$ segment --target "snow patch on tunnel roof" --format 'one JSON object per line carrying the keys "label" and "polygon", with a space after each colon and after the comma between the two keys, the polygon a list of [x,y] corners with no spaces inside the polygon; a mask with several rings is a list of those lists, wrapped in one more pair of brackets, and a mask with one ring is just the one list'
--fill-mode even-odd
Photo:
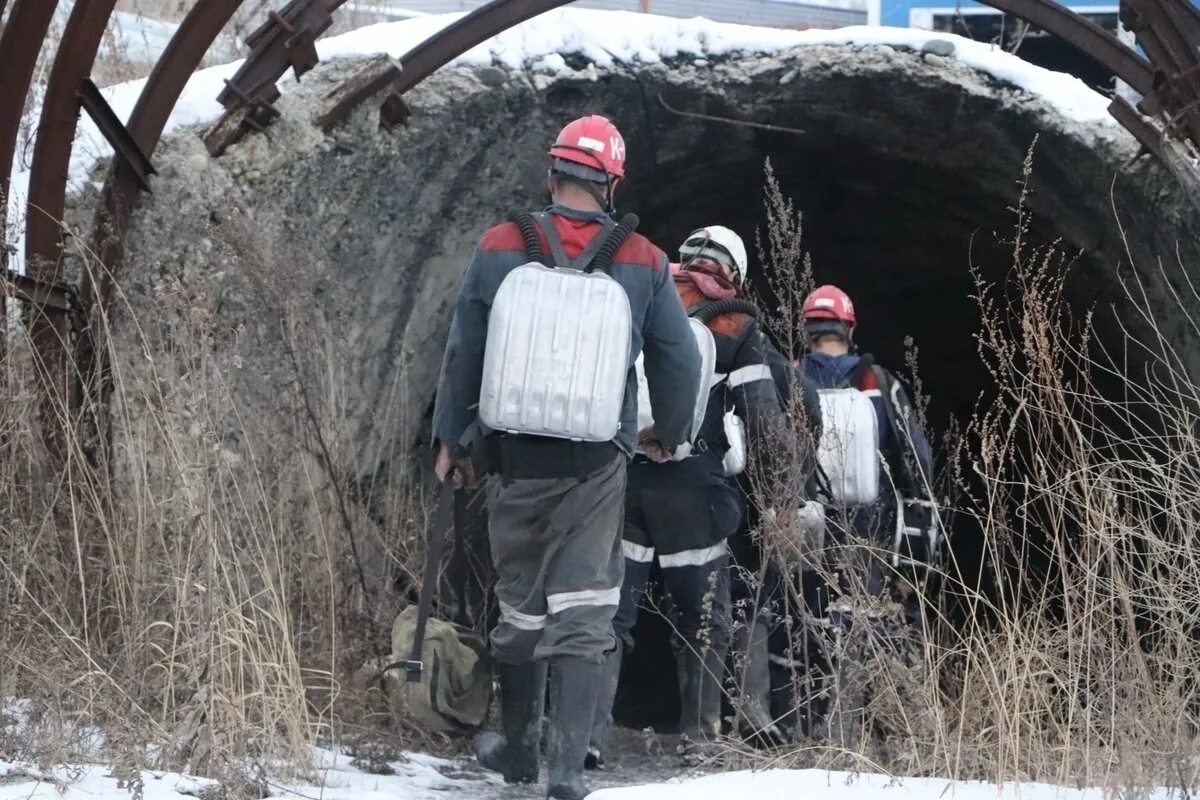
{"label": "snow patch on tunnel roof", "polygon": [[[1108,100],[1074,76],[1041,68],[992,45],[951,34],[876,26],[856,26],[830,30],[800,31],[715,22],[704,18],[683,19],[633,12],[564,8],[542,14],[468,50],[456,63],[501,64],[515,69],[550,54],[579,53],[604,68],[623,63],[652,63],[684,55],[717,56],[740,52],[772,53],[802,45],[887,45],[919,49],[936,38],[954,43],[954,59],[1038,95],[1071,121],[1117,124],[1107,112]],[[399,58],[415,45],[463,15],[447,14],[367,26],[318,44],[322,59],[350,58],[383,53]]]}
{"label": "snow patch on tunnel roof", "polygon": [[[536,64],[539,69],[570,71],[560,54],[578,52],[602,68],[624,63],[653,63],[682,56],[721,56],[736,53],[776,53],[802,45],[888,45],[918,49],[937,38],[954,43],[954,59],[1041,97],[1067,120],[1114,128],[1118,125],[1107,112],[1108,100],[1073,76],[1040,68],[995,47],[954,35],[899,28],[858,26],[832,30],[800,31],[715,22],[704,18],[683,19],[633,12],[562,8],[539,15],[476,46],[452,62],[459,65],[502,64],[514,69]],[[322,61],[357,58],[385,53],[398,58],[417,44],[463,16],[459,13],[426,16],[372,25],[316,42]],[[230,78],[243,63],[239,61],[199,71],[192,76],[168,120],[164,136],[184,126],[206,123],[216,119],[223,109],[216,100],[226,78]],[[69,191],[85,189],[96,162],[111,155],[111,149],[89,117],[80,118],[69,174]],[[29,165],[19,157],[11,177],[8,214],[17,255],[9,262],[19,270],[23,263],[23,221],[29,181]],[[145,78],[104,88],[102,92],[120,119],[127,120],[144,86]],[[279,83],[283,92],[296,83],[289,72]]]}

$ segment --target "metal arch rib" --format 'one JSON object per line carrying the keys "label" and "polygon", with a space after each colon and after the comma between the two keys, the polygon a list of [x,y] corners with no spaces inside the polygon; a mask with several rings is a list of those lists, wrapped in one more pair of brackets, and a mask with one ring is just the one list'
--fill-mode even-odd
{"label": "metal arch rib", "polygon": [[395,84],[395,92],[402,93],[410,89],[438,69],[473,47],[511,27],[547,11],[567,4],[572,0],[493,0],[434,34],[407,52],[400,60],[403,72]]}
{"label": "metal arch rib", "polygon": [[63,33],[63,45],[58,48],[48,82],[41,112],[30,177],[29,208],[26,218],[26,269],[31,276],[51,282],[56,281],[60,257],[61,221],[64,214],[70,157],[77,127],[80,102],[78,94],[81,84],[90,73],[116,0],[97,0],[86,3],[76,3]]}
{"label": "metal arch rib", "polygon": [[[0,197],[7,198],[21,120],[40,49],[48,31],[58,4],[57,0],[17,0],[0,37],[0,75],[4,76],[0,83]],[[7,213],[0,213],[0,243],[5,239]],[[7,267],[7,250],[0,246],[0,268]],[[0,319],[4,314],[0,308]]]}
{"label": "metal arch rib", "polygon": [[[178,99],[209,48],[245,0],[199,0],[182,22],[151,72],[126,125],[129,135],[147,156],[152,155]],[[101,269],[85,270],[78,292],[84,313],[92,313],[98,302],[100,310],[106,307],[111,290],[113,273],[124,256],[124,234],[132,213],[138,190],[137,174],[123,159],[115,159],[112,165],[95,218],[92,237],[92,251],[99,254]],[[79,338],[76,354],[77,371],[87,392],[101,391],[104,347],[102,329],[89,326],[89,335]],[[99,285],[93,284],[93,273],[98,273]]]}
{"label": "metal arch rib", "polygon": [[985,4],[1029,22],[1056,36],[1098,61],[1141,94],[1149,94],[1153,88],[1153,69],[1148,61],[1098,25],[1052,0],[980,0]]}
{"label": "metal arch rib", "polygon": [[[200,0],[183,20],[147,80],[126,125],[129,134],[146,155],[152,155],[160,139],[170,115],[190,78],[203,60],[203,56],[245,0]],[[122,236],[130,217],[137,191],[136,174],[118,159],[113,164],[97,215],[93,243],[105,266],[111,270],[123,254]],[[89,302],[92,288],[86,284],[85,276],[84,300]]]}

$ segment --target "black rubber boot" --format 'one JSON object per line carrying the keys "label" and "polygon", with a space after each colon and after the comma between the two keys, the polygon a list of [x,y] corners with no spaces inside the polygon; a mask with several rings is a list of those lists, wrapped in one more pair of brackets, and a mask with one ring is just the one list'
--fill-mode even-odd
{"label": "black rubber boot", "polygon": [[549,776],[547,797],[559,800],[582,800],[589,794],[583,779],[584,763],[605,665],[573,657],[560,657],[553,660],[550,680],[551,692],[551,723],[547,757]]}
{"label": "black rubber boot", "polygon": [[695,763],[715,754],[715,742],[720,732],[720,714],[726,649],[718,650],[704,643],[688,642],[677,656],[679,676],[681,711],[680,719],[681,749],[686,763]]}
{"label": "black rubber boot", "polygon": [[522,665],[500,664],[501,727],[504,735],[491,732],[482,733],[476,741],[475,750],[477,759],[482,766],[501,773],[507,783],[533,783],[538,780],[539,764],[539,742],[541,735],[541,721],[544,709],[547,674],[547,662],[541,661]]}
{"label": "black rubber boot", "polygon": [[739,713],[743,734],[769,747],[786,745],[787,739],[771,716],[771,679],[768,642],[769,630],[765,621],[759,616],[751,626],[742,626],[735,635],[735,646],[743,655],[742,672],[739,683],[742,694],[735,705]]}
{"label": "black rubber boot", "polygon": [[612,711],[618,685],[623,652],[622,640],[617,639],[616,649],[606,657],[600,680],[601,684],[592,725],[589,745],[585,759],[585,769],[594,770],[603,768],[604,764],[603,754],[613,724]]}

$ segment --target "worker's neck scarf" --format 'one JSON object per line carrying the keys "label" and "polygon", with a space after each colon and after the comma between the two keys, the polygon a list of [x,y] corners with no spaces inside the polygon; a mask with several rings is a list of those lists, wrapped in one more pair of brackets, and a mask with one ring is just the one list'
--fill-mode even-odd
{"label": "worker's neck scarf", "polygon": [[675,273],[673,277],[676,282],[692,283],[706,298],[713,300],[731,299],[738,296],[738,290],[734,285],[722,277],[714,274],[696,269],[690,270],[681,270]]}

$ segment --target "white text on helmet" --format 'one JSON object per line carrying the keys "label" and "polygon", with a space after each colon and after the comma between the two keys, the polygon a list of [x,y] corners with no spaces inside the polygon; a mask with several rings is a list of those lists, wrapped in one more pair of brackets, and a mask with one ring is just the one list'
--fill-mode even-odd
{"label": "white text on helmet", "polygon": [[592,150],[598,153],[604,153],[604,143],[596,139],[590,137],[580,136],[577,143],[579,147]]}

